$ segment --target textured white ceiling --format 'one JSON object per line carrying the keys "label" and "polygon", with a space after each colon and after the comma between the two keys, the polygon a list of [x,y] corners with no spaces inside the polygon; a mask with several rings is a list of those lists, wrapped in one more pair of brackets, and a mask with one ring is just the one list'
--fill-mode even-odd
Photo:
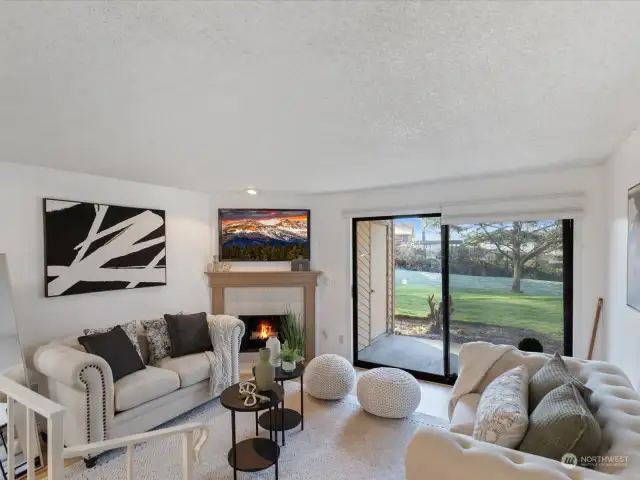
{"label": "textured white ceiling", "polygon": [[0,2],[0,160],[45,166],[197,190],[239,190],[249,185],[265,190],[317,192],[353,189],[604,160],[640,119],[640,2],[461,2],[139,2],[5,2]]}

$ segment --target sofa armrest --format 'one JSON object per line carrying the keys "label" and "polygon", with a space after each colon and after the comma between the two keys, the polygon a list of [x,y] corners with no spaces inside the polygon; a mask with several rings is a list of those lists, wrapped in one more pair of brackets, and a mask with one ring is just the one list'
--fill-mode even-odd
{"label": "sofa armrest", "polygon": [[222,374],[224,378],[219,380],[227,386],[239,382],[239,357],[241,340],[245,332],[245,327],[243,322],[235,317],[227,315],[208,315],[207,318],[213,346],[214,354],[222,368]]}
{"label": "sofa armrest", "polygon": [[406,452],[405,463],[407,480],[423,480],[434,478],[441,480],[458,480],[468,478],[476,480],[563,480],[604,479],[610,476],[579,467],[568,469],[559,462],[476,440],[466,435],[456,434],[440,428],[427,427],[418,430],[412,439]]}
{"label": "sofa armrest", "polygon": [[38,349],[34,357],[34,363],[37,371],[50,378],[69,387],[79,389],[84,391],[87,386],[87,379],[84,378],[84,373],[89,368],[96,368],[104,375],[105,383],[113,383],[112,374],[111,370],[106,360],[99,356],[83,352],[62,344],[51,344]]}
{"label": "sofa armrest", "polygon": [[101,357],[83,352],[62,344],[55,343],[44,346],[37,350],[34,357],[34,364],[37,371],[46,376],[50,398],[65,407],[65,444],[72,445],[102,441],[108,439],[108,428],[114,416],[114,383],[111,369],[106,361]]}

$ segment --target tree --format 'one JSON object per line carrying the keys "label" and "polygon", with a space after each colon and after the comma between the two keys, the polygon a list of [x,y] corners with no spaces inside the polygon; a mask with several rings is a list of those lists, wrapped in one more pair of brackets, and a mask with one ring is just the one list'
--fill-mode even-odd
{"label": "tree", "polygon": [[423,245],[426,241],[426,233],[428,230],[439,233],[441,228],[440,217],[421,217],[420,219],[422,226],[422,230],[421,234]]}
{"label": "tree", "polygon": [[492,245],[496,249],[498,254],[508,260],[512,267],[513,274],[512,291],[521,293],[521,280],[525,264],[545,253],[558,249],[562,246],[562,221],[522,221],[487,224],[483,223],[471,225],[464,229],[462,233],[463,241],[472,246]]}

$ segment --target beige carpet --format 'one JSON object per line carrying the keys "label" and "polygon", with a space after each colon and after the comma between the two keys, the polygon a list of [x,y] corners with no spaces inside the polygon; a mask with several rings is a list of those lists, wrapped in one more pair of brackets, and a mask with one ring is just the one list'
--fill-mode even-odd
{"label": "beige carpet", "polygon": [[[339,402],[324,402],[305,395],[305,430],[295,429],[287,432],[287,444],[281,450],[279,475],[281,479],[302,480],[398,480],[404,478],[404,457],[407,445],[416,429],[426,425],[446,427],[446,420],[418,413],[405,420],[391,420],[374,417],[361,410],[356,397],[350,396]],[[190,421],[207,423],[212,433],[202,452],[202,461],[195,469],[194,479],[233,479],[233,472],[227,461],[227,453],[231,445],[230,413],[215,400],[173,421],[167,426]],[[179,438],[162,440],[138,446],[135,455],[135,479],[181,479],[181,454]],[[67,479],[117,480],[126,478],[124,451],[106,453],[94,469],[86,470],[82,461],[66,469]],[[255,435],[254,414],[236,414],[238,441]],[[288,381],[285,404],[299,410],[299,384]],[[273,466],[265,471],[254,473],[238,472],[238,479],[275,479]],[[261,436],[268,436],[268,432],[262,431]]]}

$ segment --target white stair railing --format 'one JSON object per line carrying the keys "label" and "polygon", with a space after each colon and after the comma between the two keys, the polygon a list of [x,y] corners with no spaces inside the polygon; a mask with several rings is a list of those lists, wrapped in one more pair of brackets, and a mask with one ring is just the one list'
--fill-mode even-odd
{"label": "white stair railing", "polygon": [[15,455],[16,409],[23,407],[26,411],[26,446],[23,445],[23,450],[26,450],[27,468],[27,480],[35,480],[34,450],[36,446],[31,443],[38,440],[31,434],[35,425],[35,412],[46,418],[48,434],[47,459],[48,476],[49,480],[59,480],[63,478],[63,423],[64,407],[31,390],[3,375],[0,375],[0,392],[6,396],[7,410],[7,473],[9,478],[15,478]]}
{"label": "white stair railing", "polygon": [[[209,431],[205,424],[191,423],[84,445],[63,448],[63,423],[64,407],[0,374],[0,392],[7,396],[7,439],[15,439],[15,408],[26,408],[26,432],[31,432],[35,423],[34,411],[47,419],[47,480],[61,480],[65,477],[63,459],[99,454],[109,450],[126,447],[127,480],[134,480],[134,461],[133,456],[135,445],[176,435],[182,435],[183,480],[191,480],[194,464],[199,462],[200,452],[209,435]],[[26,435],[27,480],[35,480],[35,470],[32,440],[32,435]],[[8,473],[9,478],[15,477],[15,441],[7,441]]]}
{"label": "white stair railing", "polygon": [[127,465],[127,480],[133,480],[133,454],[135,445],[176,435],[182,435],[183,439],[182,445],[183,461],[183,480],[190,480],[194,463],[198,463],[200,451],[208,437],[208,429],[203,423],[189,423],[183,425],[137,434],[79,446],[64,448],[64,458],[74,458],[82,456],[93,455],[118,448],[126,447],[127,451],[126,457]]}

